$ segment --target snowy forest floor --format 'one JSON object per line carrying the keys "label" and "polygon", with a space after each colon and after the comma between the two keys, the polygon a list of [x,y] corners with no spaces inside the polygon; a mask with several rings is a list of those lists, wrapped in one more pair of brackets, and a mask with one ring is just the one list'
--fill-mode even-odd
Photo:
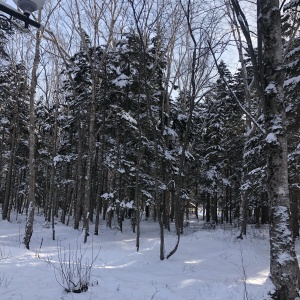
{"label": "snowy forest floor", "polygon": [[[116,228],[111,229],[101,224],[99,236],[90,235],[88,244],[82,244],[83,237],[82,232],[57,222],[56,227],[56,240],[52,241],[52,229],[44,226],[43,216],[35,217],[34,231],[31,241],[31,250],[26,250],[22,244],[26,218],[25,216],[18,216],[18,220],[13,220],[10,224],[6,221],[0,221],[0,276],[0,300],[68,300],[72,299],[79,300],[161,300],[165,299],[170,300],[230,300],[257,300],[268,299],[267,292],[273,287],[267,279],[269,270],[269,250],[268,231],[267,227],[258,228],[250,227],[247,236],[244,240],[237,240],[238,229],[229,227],[223,228],[218,226],[214,229],[202,229],[201,223],[197,232],[188,227],[181,239],[178,251],[169,260],[159,261],[159,248],[160,244],[158,224],[150,220],[142,220],[141,229],[140,251],[136,253],[135,236],[132,232],[128,219],[124,223],[123,234]],[[83,262],[89,262],[95,259],[92,268],[91,284],[86,292],[77,294],[73,293],[67,293],[57,281],[61,282],[58,272],[54,272],[54,267],[59,267],[58,249],[62,253],[66,251],[66,258],[75,257],[67,252],[76,253],[76,248],[78,256],[83,255]],[[174,233],[165,231],[165,242],[166,254],[173,249],[176,242],[176,237]],[[299,254],[300,246],[297,240],[297,249]],[[51,260],[51,265],[46,261]]]}

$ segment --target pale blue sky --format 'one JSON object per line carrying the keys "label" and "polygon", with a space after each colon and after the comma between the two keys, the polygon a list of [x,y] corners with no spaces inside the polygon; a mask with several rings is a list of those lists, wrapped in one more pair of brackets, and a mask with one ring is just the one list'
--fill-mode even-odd
{"label": "pale blue sky", "polygon": [[14,0],[6,0],[6,3],[10,5],[15,8],[16,8],[16,4],[12,1]]}
{"label": "pale blue sky", "polygon": [[1,3],[3,3],[3,2],[9,5],[15,9],[17,8],[17,6],[14,2],[13,0],[0,0]]}

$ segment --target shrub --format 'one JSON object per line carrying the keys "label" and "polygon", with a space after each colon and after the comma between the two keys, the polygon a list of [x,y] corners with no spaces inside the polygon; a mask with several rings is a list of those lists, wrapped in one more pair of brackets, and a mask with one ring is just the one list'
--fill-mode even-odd
{"label": "shrub", "polygon": [[99,255],[100,249],[94,258],[93,249],[92,247],[92,255],[89,259],[86,254],[87,248],[83,251],[80,246],[77,245],[76,249],[72,250],[70,246],[67,250],[59,244],[57,247],[58,259],[58,263],[52,262],[49,258],[47,261],[54,269],[55,277],[57,282],[64,288],[66,292],[79,293],[87,291],[89,286],[92,284],[91,279],[92,277],[93,265]]}

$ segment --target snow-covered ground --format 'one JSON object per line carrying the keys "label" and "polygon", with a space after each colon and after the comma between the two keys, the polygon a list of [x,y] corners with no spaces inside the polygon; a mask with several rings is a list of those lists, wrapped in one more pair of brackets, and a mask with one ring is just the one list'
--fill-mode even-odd
{"label": "snow-covered ground", "polygon": [[[159,247],[160,243],[158,225],[149,220],[141,221],[141,232],[140,251],[136,253],[135,242],[135,235],[131,230],[127,220],[122,233],[116,229],[111,229],[102,224],[99,236],[90,236],[88,246],[82,243],[82,232],[56,222],[56,241],[52,241],[52,229],[43,226],[43,217],[36,217],[30,251],[26,250],[22,243],[25,224],[25,216],[18,216],[18,220],[13,220],[10,224],[6,221],[0,221],[0,296],[0,300],[67,300],[71,299],[90,300],[151,300],[191,300],[195,299],[216,300],[236,299],[258,300],[267,299],[267,291],[271,289],[271,283],[267,280],[269,264],[268,228],[251,229],[247,238],[241,241],[236,239],[238,229],[230,228],[202,229],[200,224],[200,230],[195,232],[187,228],[181,239],[178,251],[169,260],[159,261]],[[84,256],[82,263],[91,262],[94,258],[91,281],[88,291],[81,293],[67,293],[61,285],[59,273],[55,268],[59,268],[58,249],[62,257],[65,250],[65,258],[74,260],[77,248],[77,257]],[[165,242],[167,254],[174,247],[176,240],[175,232],[170,233],[166,231]]]}

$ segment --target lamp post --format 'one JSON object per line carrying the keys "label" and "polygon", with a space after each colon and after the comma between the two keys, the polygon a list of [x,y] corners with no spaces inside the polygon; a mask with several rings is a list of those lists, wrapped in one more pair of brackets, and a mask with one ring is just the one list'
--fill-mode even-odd
{"label": "lamp post", "polygon": [[[31,19],[30,18],[30,14],[33,12],[38,10],[42,8],[45,2],[45,0],[14,0],[14,1],[17,5],[23,12],[23,14],[22,14],[18,11],[12,7],[1,0],[0,1],[0,29],[7,31],[11,30],[12,24],[12,19],[13,17],[19,20],[24,21],[25,25],[24,27],[26,28],[30,25],[34,27],[39,28],[41,27],[41,24]],[[9,15],[10,17],[6,16]]]}

